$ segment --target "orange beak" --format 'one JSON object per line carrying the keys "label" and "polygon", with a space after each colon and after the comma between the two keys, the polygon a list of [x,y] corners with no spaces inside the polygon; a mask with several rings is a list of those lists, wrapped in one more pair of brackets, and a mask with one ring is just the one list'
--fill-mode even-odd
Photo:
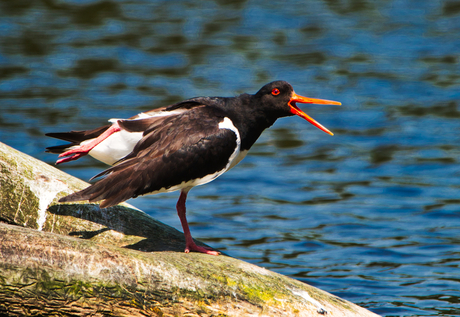
{"label": "orange beak", "polygon": [[298,95],[293,92],[292,96],[288,104],[292,113],[299,116],[303,118],[316,127],[325,132],[333,136],[333,133],[305,113],[298,108],[295,103],[297,102],[302,103],[314,104],[335,105],[341,105],[341,103],[339,102],[321,99],[309,98]]}

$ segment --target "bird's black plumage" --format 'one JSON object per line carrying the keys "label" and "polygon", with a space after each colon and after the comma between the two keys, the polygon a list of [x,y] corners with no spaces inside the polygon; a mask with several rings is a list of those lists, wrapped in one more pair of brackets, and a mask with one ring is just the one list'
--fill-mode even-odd
{"label": "bird's black plumage", "polygon": [[[226,129],[220,129],[216,124],[216,119],[222,121],[224,117],[222,111],[213,108],[197,107],[183,115],[168,117],[162,121],[160,125],[153,126],[145,132],[143,137],[137,144],[131,153],[116,165],[95,176],[95,177],[106,176],[95,184],[79,192],[72,194],[61,199],[62,202],[85,200],[94,201],[104,200],[100,207],[109,207],[128,199],[163,189],[167,191],[174,186],[215,173],[224,169],[228,163],[228,159],[235,150],[236,144],[236,136],[233,131]],[[182,125],[179,130],[176,125]]]}
{"label": "bird's black plumage", "polygon": [[185,200],[188,192],[192,187],[209,182],[234,166],[242,159],[264,130],[269,127],[280,117],[298,115],[326,132],[330,132],[297,108],[296,102],[308,103],[341,104],[333,101],[307,98],[295,94],[291,85],[284,81],[276,81],[263,86],[255,95],[245,94],[234,97],[196,97],[165,107],[142,113],[125,120],[112,120],[112,125],[86,131],[73,131],[65,133],[51,133],[47,135],[71,142],[70,144],[46,148],[51,153],[61,153],[59,163],[77,159],[82,156],[88,154],[113,166],[94,177],[104,177],[86,189],[62,198],[61,202],[87,200],[91,202],[102,201],[101,207],[109,207],[131,198],[146,194],[177,190],[181,190],[181,195],[177,205],[177,210],[182,223],[186,239],[186,252],[191,250],[213,254],[217,253],[196,246],[192,239],[185,216]]}

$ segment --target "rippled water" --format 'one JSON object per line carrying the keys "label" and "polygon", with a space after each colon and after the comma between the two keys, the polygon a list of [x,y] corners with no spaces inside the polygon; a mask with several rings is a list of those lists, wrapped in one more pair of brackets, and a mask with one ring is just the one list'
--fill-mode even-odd
{"label": "rippled water", "polygon": [[[304,110],[335,133],[333,138],[296,117],[282,119],[264,133],[247,157],[239,166],[210,184],[192,190],[188,204],[189,216],[194,236],[234,256],[312,284],[385,316],[460,316],[460,194],[460,130],[458,105],[460,94],[460,1],[386,1],[346,0],[304,1],[127,1],[67,1],[63,0],[21,1],[0,2],[0,141],[52,164],[56,158],[43,152],[44,148],[60,142],[45,137],[43,133],[91,128],[106,123],[106,119],[129,117],[139,112],[199,95],[230,96],[245,92],[254,93],[265,83],[277,79],[288,80],[301,95],[341,101],[344,106],[304,106]],[[178,193],[137,198],[130,202],[156,218],[181,229],[174,209]],[[106,167],[90,157],[64,165],[61,169],[86,180]]]}

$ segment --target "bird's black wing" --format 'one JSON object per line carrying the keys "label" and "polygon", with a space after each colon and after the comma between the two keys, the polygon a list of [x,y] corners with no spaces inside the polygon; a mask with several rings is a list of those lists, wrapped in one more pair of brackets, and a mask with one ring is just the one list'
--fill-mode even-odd
{"label": "bird's black wing", "polygon": [[95,176],[106,176],[102,179],[84,190],[65,197],[59,201],[64,202],[86,200],[93,202],[103,200],[100,207],[109,207],[133,197],[161,190],[167,190],[184,182],[202,178],[206,175],[213,174],[226,168],[230,158],[237,146],[237,136],[232,130],[219,128],[219,122],[223,121],[225,115],[218,110],[208,107],[197,107],[180,115],[163,119],[161,125],[154,124],[145,133],[132,152],[116,165]]}

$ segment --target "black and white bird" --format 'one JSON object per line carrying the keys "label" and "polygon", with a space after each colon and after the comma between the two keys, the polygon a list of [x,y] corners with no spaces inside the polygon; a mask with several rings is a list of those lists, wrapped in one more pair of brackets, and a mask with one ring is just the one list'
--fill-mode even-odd
{"label": "black and white bird", "polygon": [[297,115],[332,136],[332,133],[298,108],[296,103],[339,105],[339,102],[304,97],[296,94],[290,84],[285,81],[274,81],[264,86],[254,95],[244,94],[234,97],[196,97],[165,107],[141,113],[128,119],[110,119],[111,124],[91,130],[60,133],[49,133],[48,136],[72,142],[64,145],[48,147],[47,152],[60,154],[57,164],[77,159],[87,154],[105,163],[113,166],[93,177],[105,177],[85,189],[62,198],[60,202],[88,201],[93,202],[101,201],[100,208],[113,206],[128,199],[143,195],[181,190],[176,207],[184,232],[186,244],[185,252],[195,251],[215,255],[220,254],[214,250],[196,245],[192,238],[186,218],[186,199],[190,188],[208,183],[232,168],[241,161],[264,130],[272,125],[280,117]]}

